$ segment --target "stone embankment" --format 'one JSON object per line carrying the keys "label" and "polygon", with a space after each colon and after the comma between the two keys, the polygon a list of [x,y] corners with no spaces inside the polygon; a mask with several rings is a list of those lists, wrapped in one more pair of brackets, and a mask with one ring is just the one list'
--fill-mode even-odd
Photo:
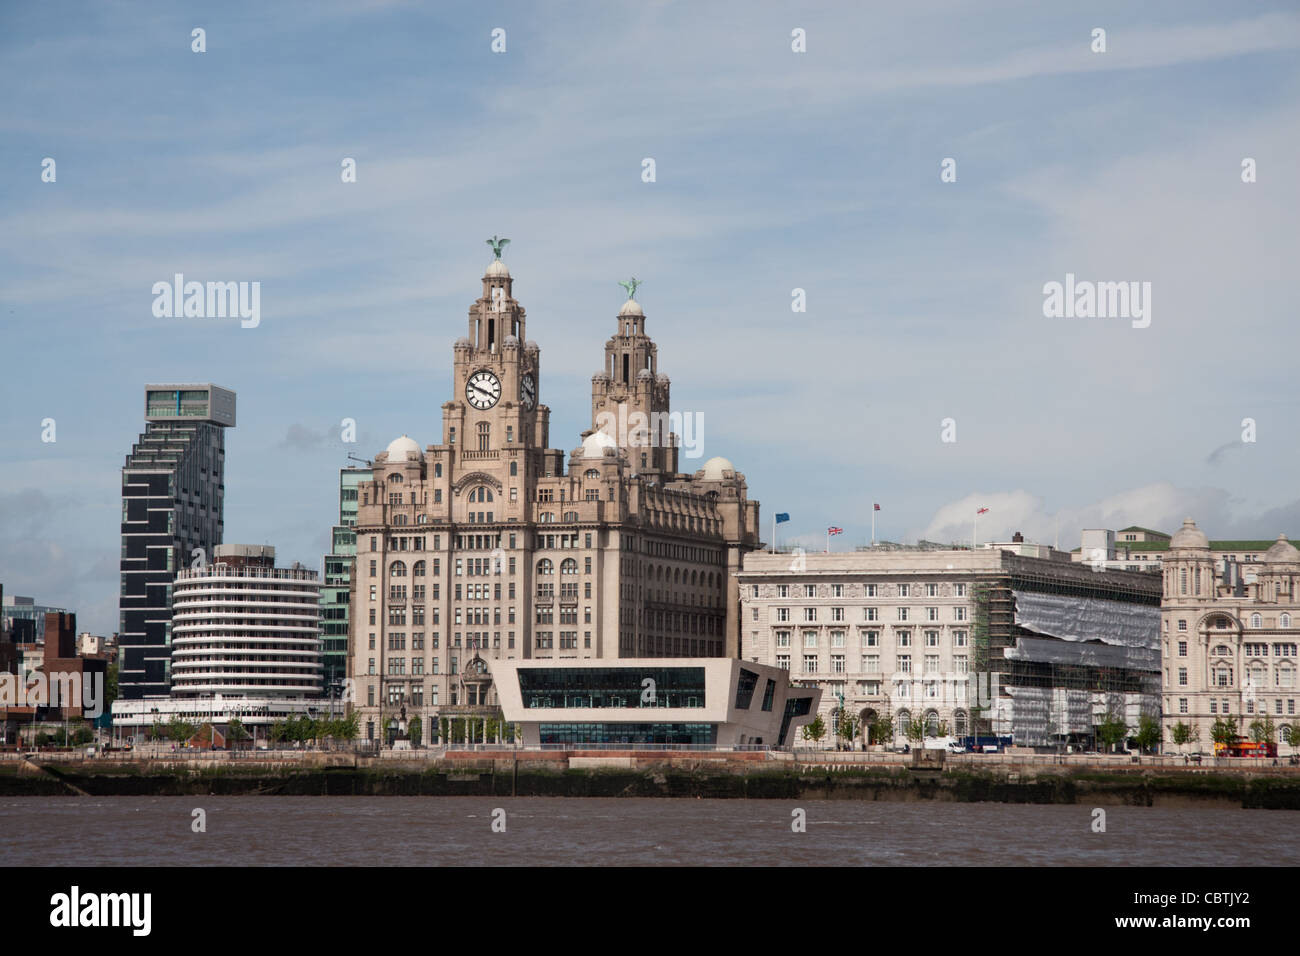
{"label": "stone embankment", "polygon": [[34,795],[133,796],[160,795],[449,795],[832,799],[1156,806],[1217,806],[1300,810],[1300,767],[1263,765],[1258,761],[1222,761],[1216,766],[1185,765],[1173,760],[1059,762],[1052,760],[950,756],[929,762],[918,755],[719,753],[616,751],[518,752],[424,751],[379,757],[348,753],[170,756],[145,759],[36,757],[0,761],[0,796]]}

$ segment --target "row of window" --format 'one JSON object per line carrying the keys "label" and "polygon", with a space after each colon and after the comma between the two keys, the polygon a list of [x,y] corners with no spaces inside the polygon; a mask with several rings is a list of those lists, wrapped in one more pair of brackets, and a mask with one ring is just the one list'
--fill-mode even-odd
{"label": "row of window", "polygon": [[[862,647],[880,647],[881,631],[864,629],[859,632],[859,639]],[[908,629],[895,629],[896,647],[908,647],[912,645],[912,631]],[[940,643],[940,630],[924,630],[922,634],[922,641],[926,647],[938,647]],[[774,632],[775,647],[791,647],[792,631],[778,630]],[[846,646],[847,632],[843,630],[831,630],[828,636],[831,647]],[[817,647],[821,639],[819,631],[808,630],[802,632],[804,647]],[[968,635],[967,630],[953,630],[951,634],[953,647],[967,647]]]}
{"label": "row of window", "polygon": [[[940,597],[940,584],[932,582],[920,584],[900,583],[895,586],[899,597]],[[884,596],[887,585],[863,584],[864,596],[871,598]],[[845,597],[845,585],[840,583],[829,584],[831,598]],[[813,598],[817,596],[818,584],[803,584],[802,589],[802,597]],[[964,598],[967,594],[967,583],[952,583],[953,596]],[[778,598],[791,598],[791,588],[795,586],[780,583],[776,588]],[[751,597],[759,598],[760,585],[751,585]],[[853,591],[854,586],[850,585],[849,596],[854,596]]]}
{"label": "row of window", "polygon": [[[896,608],[896,621],[903,622],[914,620],[940,622],[940,608],[936,606],[915,609],[903,606]],[[960,622],[969,620],[967,606],[953,606],[950,620]],[[819,619],[819,607],[804,607],[802,621],[806,623],[816,623]],[[843,622],[848,620],[846,609],[842,607],[830,607],[829,610],[831,622]],[[790,622],[792,608],[777,606],[774,610],[776,622]],[[866,607],[861,609],[863,613],[861,619],[867,621],[880,621],[879,608],[873,607]],[[760,609],[756,606],[751,609],[753,622],[760,620]],[[911,610],[918,610],[922,613],[917,618],[911,615]]]}
{"label": "row of window", "polygon": [[[1261,629],[1264,625],[1264,620],[1261,614],[1256,612],[1251,614],[1248,619],[1248,628],[1253,629]],[[1277,627],[1281,629],[1289,629],[1293,627],[1292,615],[1284,612],[1279,617]],[[1217,629],[1227,629],[1231,623],[1228,617],[1218,616],[1211,622],[1213,627]],[[1188,629],[1188,619],[1178,619],[1177,630],[1185,633]],[[1165,629],[1168,630],[1168,620],[1165,620]]]}
{"label": "row of window", "polygon": [[[1277,697],[1273,702],[1273,713],[1280,715],[1284,714],[1284,704],[1286,715],[1296,715],[1296,702],[1294,698],[1283,699]],[[1209,703],[1209,713],[1216,715],[1231,715],[1229,699],[1218,699],[1210,698]],[[1180,715],[1189,715],[1189,698],[1182,697],[1178,698],[1177,711]],[[1246,701],[1246,714],[1252,714],[1257,713],[1255,700]],[[1261,702],[1258,713],[1267,713],[1267,702]]]}
{"label": "row of window", "polygon": [[[860,673],[873,674],[882,674],[880,655],[862,655]],[[848,673],[848,656],[841,654],[831,654],[830,659],[829,673]],[[923,665],[923,673],[937,677],[943,673],[940,668],[940,657],[936,655],[925,655]],[[803,673],[812,674],[821,673],[820,656],[804,654],[802,658]],[[967,675],[969,671],[969,658],[964,655],[955,655],[953,659],[953,668],[951,675]],[[910,655],[898,655],[896,661],[895,674],[913,674],[912,659]],[[777,666],[787,670],[791,669],[791,656],[779,654],[775,658]]]}

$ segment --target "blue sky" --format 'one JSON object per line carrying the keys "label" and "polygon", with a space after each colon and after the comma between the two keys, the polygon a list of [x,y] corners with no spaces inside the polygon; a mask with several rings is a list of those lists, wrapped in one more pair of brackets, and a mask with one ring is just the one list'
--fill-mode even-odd
{"label": "blue sky", "polygon": [[[282,559],[318,566],[336,513],[337,468],[403,434],[432,443],[449,393],[451,352],[490,256],[486,236],[510,236],[506,258],[542,357],[541,400],[552,408],[551,445],[570,450],[589,421],[589,390],[623,295],[615,281],[634,275],[677,410],[704,416],[703,454],[732,458],[764,508],[792,513],[782,537],[820,546],[827,523],[846,528],[836,548],[864,542],[876,500],[884,538],[959,540],[982,504],[981,538],[1025,535],[1076,547],[1081,527],[1174,526],[1189,513],[1216,537],[1300,531],[1294,358],[1295,156],[1300,153],[1300,15],[1286,3],[902,4],[682,3],[430,3],[0,5],[0,450],[0,583],[78,612],[83,629],[115,630],[120,466],[142,426],[142,386],[149,381],[212,381],[238,391],[239,425],[227,435],[226,540],[275,544]],[[262,323],[153,317],[151,286],[179,271],[191,279],[262,282]],[[1042,285],[1065,277],[1152,282],[1152,323],[1043,317]],[[338,441],[343,417],[359,422],[355,447]],[[1242,157],[1258,161],[1258,183],[1240,182]],[[358,182],[340,183],[342,158],[358,160]],[[1107,53],[1090,51],[1092,28],[1107,29]],[[939,182],[944,157],[957,159],[957,182]],[[192,28],[206,29],[207,53],[190,52]],[[790,312],[793,288],[807,290],[808,312]],[[807,30],[807,53],[790,51],[793,28]],[[42,158],[56,159],[57,182],[41,182]],[[642,158],[656,159],[657,182],[641,182]],[[506,29],[506,53],[490,52],[493,28]],[[1256,419],[1257,442],[1240,442],[1244,417]],[[57,442],[41,442],[42,419],[56,419]],[[946,417],[956,419],[957,442],[939,441]]]}

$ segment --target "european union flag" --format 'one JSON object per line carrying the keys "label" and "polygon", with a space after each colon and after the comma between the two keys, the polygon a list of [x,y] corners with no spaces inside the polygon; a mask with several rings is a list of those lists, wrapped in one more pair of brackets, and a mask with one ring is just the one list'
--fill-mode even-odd
{"label": "european union flag", "polygon": [[777,513],[775,516],[775,522],[778,523],[788,522],[790,519],[789,513]]}

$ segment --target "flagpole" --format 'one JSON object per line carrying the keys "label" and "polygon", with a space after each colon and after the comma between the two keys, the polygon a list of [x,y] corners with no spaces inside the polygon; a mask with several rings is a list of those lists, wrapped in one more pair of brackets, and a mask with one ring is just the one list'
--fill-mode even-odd
{"label": "flagpole", "polygon": [[871,538],[871,546],[874,548],[876,541],[876,530],[875,507],[874,502],[873,504],[871,515],[872,515]]}
{"label": "flagpole", "polygon": [[770,546],[770,553],[775,553],[775,534],[776,522],[775,517],[776,513],[773,509],[772,526],[772,542]]}

